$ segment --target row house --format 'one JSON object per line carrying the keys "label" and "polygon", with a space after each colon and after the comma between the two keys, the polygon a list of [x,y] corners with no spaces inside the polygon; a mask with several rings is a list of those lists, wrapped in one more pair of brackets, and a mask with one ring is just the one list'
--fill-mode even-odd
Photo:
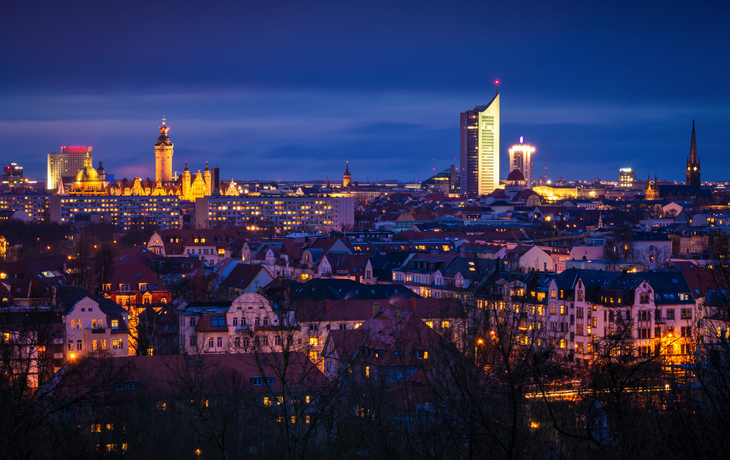
{"label": "row house", "polygon": [[273,305],[263,296],[251,293],[242,295],[229,304],[189,304],[180,311],[180,349],[185,353],[217,353],[278,352],[289,349],[304,352],[315,362],[319,362],[325,341],[332,330],[355,330],[385,307],[415,315],[431,328],[455,344],[467,339],[467,316],[462,303],[455,299],[386,299],[298,300],[288,309]]}
{"label": "row house", "polygon": [[225,229],[173,229],[158,231],[154,233],[147,244],[147,249],[155,254],[165,257],[196,257],[205,261],[208,266],[214,265],[226,258],[240,257],[240,251],[243,243],[255,239],[254,235],[241,227],[233,227]]}
{"label": "row house", "polygon": [[415,254],[401,267],[392,269],[392,281],[400,283],[411,289],[422,297],[449,298],[457,298],[468,304],[473,302],[473,285],[487,278],[494,271],[496,264],[494,260],[485,259],[474,257],[462,257],[458,255]]}
{"label": "row house", "polygon": [[[481,295],[477,300],[477,307],[492,308],[497,312],[505,310],[521,315],[521,341],[533,337],[537,338],[537,345],[549,347],[557,358],[580,365],[586,365],[595,359],[598,353],[609,349],[617,356],[645,358],[659,354],[669,362],[682,362],[692,353],[692,338],[697,322],[697,309],[688,284],[680,271],[650,272],[631,274],[593,270],[569,269],[557,275],[530,274],[523,277],[503,276],[495,282],[496,289],[492,297]],[[493,329],[498,315],[489,322]]]}

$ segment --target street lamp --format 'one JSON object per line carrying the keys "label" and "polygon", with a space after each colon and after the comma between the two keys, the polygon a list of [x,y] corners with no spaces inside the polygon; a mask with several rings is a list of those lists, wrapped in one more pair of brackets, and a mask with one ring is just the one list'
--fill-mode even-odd
{"label": "street lamp", "polygon": [[479,364],[478,363],[478,346],[484,344],[484,340],[480,338],[476,341],[475,348],[475,365]]}

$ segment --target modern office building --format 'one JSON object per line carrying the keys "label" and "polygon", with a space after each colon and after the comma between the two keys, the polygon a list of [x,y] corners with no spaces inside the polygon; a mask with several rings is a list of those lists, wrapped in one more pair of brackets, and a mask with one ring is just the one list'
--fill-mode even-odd
{"label": "modern office building", "polygon": [[635,172],[630,168],[621,168],[619,171],[619,187],[625,188],[629,188],[633,187],[635,179]]}
{"label": "modern office building", "polygon": [[23,184],[23,167],[15,163],[9,163],[4,169],[3,174],[2,189],[13,189],[17,187],[21,187]]}
{"label": "modern office building", "polygon": [[512,146],[509,150],[510,166],[509,168],[510,172],[516,170],[520,171],[525,179],[527,188],[531,188],[535,185],[533,179],[533,155],[536,151],[535,147],[525,143],[522,135],[520,138],[520,143]]}
{"label": "modern office building", "polygon": [[477,196],[489,194],[499,186],[499,175],[500,163],[499,159],[500,139],[500,97],[498,92],[487,105],[477,106],[472,109],[462,113],[460,117],[460,173],[461,193],[470,196]]}
{"label": "modern office building", "polygon": [[61,153],[49,153],[47,169],[48,178],[46,186],[48,190],[55,190],[58,186],[60,180],[64,177],[73,178],[77,175],[78,171],[84,168],[87,155],[91,160],[92,146],[87,147],[73,146],[71,147],[61,146]]}

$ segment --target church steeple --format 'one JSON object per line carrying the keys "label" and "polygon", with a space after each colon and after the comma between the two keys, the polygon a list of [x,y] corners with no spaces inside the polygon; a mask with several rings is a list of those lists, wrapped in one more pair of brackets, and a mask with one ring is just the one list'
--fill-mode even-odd
{"label": "church steeple", "polygon": [[345,188],[349,186],[351,182],[351,175],[349,169],[349,157],[346,162],[346,170],[344,174],[343,175],[343,188]]}
{"label": "church steeple", "polygon": [[686,179],[686,185],[697,186],[701,186],[701,171],[700,162],[697,151],[695,127],[695,121],[693,120],[691,139],[690,152],[687,160]]}

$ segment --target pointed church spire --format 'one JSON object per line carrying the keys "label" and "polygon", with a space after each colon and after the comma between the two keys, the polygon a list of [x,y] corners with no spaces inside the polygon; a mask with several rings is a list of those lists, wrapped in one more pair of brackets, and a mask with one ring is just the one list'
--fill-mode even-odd
{"label": "pointed church spire", "polygon": [[697,161],[697,150],[696,141],[695,124],[695,120],[693,119],[692,131],[691,136],[691,142],[689,158],[693,163]]}

